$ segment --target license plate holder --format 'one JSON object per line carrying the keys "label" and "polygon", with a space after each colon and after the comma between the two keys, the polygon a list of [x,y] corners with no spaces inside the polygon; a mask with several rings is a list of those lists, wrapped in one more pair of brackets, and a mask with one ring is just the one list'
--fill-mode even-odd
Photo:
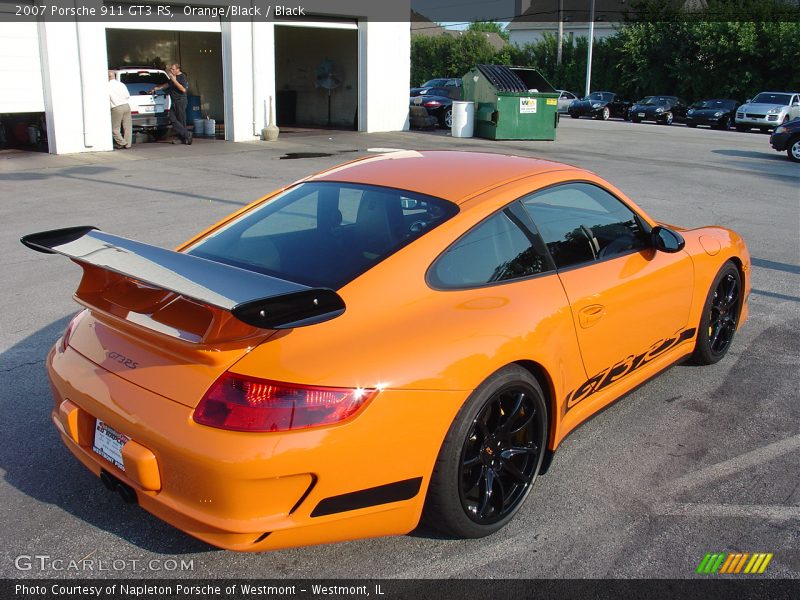
{"label": "license plate holder", "polygon": [[93,446],[93,451],[124,472],[125,469],[122,457],[122,448],[130,438],[124,434],[120,433],[99,419],[96,419],[95,432]]}
{"label": "license plate holder", "polygon": [[638,112],[638,117],[645,117],[645,113],[641,112],[639,114]]}

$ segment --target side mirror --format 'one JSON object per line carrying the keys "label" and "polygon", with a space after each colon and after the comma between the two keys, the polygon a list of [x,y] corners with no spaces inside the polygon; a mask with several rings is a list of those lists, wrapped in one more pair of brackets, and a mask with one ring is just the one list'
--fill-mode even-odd
{"label": "side mirror", "polygon": [[651,232],[651,238],[653,246],[660,251],[668,253],[675,253],[681,251],[685,246],[685,240],[679,233],[662,226],[655,226]]}

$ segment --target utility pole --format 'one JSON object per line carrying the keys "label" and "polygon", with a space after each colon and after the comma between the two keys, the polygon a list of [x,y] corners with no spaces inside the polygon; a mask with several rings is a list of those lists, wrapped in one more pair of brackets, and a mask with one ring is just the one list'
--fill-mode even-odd
{"label": "utility pole", "polygon": [[558,19],[558,27],[557,50],[557,65],[561,65],[562,61],[563,41],[563,0],[559,0]]}
{"label": "utility pole", "polygon": [[588,51],[586,75],[585,96],[588,97],[590,93],[591,81],[592,59],[594,29],[595,11],[595,0],[591,0],[590,17],[589,30]]}

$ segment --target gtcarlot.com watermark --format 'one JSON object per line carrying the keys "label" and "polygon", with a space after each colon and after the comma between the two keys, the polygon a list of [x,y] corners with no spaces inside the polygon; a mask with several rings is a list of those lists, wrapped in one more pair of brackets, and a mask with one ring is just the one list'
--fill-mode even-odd
{"label": "gtcarlot.com watermark", "polygon": [[194,559],[154,558],[150,559],[122,558],[107,559],[95,557],[93,553],[81,559],[61,558],[48,555],[19,555],[14,560],[15,567],[18,571],[43,573],[48,572],[70,572],[83,573],[104,572],[175,572],[194,571],[195,567]]}

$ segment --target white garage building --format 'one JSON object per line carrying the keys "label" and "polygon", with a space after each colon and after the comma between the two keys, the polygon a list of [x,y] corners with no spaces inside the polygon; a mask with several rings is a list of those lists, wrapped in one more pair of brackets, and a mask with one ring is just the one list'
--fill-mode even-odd
{"label": "white garage building", "polygon": [[[273,97],[278,125],[290,125],[346,128],[366,132],[393,131],[407,129],[410,68],[410,30],[408,21],[374,22],[363,2],[319,2],[320,9],[299,20],[271,21],[181,20],[177,14],[174,21],[90,21],[86,20],[22,22],[12,20],[10,13],[20,3],[0,2],[0,52],[0,119],[7,123],[16,121],[17,134],[22,114],[46,131],[47,149],[54,154],[112,150],[106,69],[121,66],[179,62],[189,80],[190,94],[199,96],[201,113],[224,124],[224,138],[230,141],[256,140],[267,121],[267,99]],[[392,7],[400,14],[410,15],[409,0],[402,0]],[[330,92],[319,83],[330,72],[336,85]]]}

